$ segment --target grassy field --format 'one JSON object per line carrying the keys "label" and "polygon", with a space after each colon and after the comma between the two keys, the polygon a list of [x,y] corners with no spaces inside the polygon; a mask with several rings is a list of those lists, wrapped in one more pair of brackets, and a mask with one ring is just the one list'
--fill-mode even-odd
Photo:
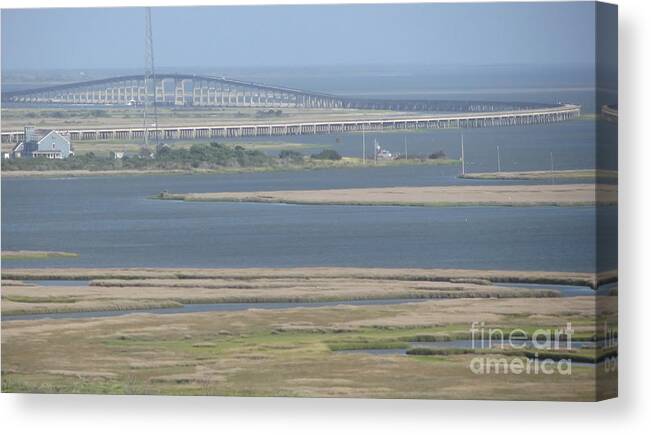
{"label": "grassy field", "polygon": [[[596,297],[571,298],[463,299],[434,300],[412,304],[355,307],[347,306],[319,308],[163,315],[130,315],[116,317],[66,320],[2,321],[2,392],[213,395],[318,397],[345,397],[546,400],[591,400],[616,393],[616,375],[604,372],[604,367],[573,367],[571,375],[511,374],[475,375],[468,369],[474,354],[420,355],[378,355],[338,352],[336,349],[397,347],[416,337],[467,337],[470,324],[477,321],[492,327],[511,329],[557,328],[571,321],[577,335],[591,337],[597,333],[595,325]],[[616,315],[616,297],[600,297],[599,305],[602,314]],[[600,389],[595,384],[595,371],[604,376]],[[495,349],[495,357],[518,358]]]}
{"label": "grassy field", "polygon": [[366,205],[426,206],[573,206],[594,205],[598,203],[602,205],[617,204],[617,187],[610,185],[578,184],[566,184],[564,185],[452,186],[369,188],[298,191],[187,193],[161,193],[157,198],[167,200],[274,203],[301,204]]}

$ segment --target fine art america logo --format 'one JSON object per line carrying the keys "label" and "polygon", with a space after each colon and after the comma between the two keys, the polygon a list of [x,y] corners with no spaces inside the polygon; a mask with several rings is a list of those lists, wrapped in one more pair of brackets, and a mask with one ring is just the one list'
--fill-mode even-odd
{"label": "fine art america logo", "polygon": [[[572,375],[573,355],[577,355],[577,350],[585,345],[573,340],[574,329],[569,321],[565,327],[553,329],[537,329],[532,334],[522,329],[514,329],[507,332],[498,328],[486,328],[484,322],[473,322],[470,329],[471,347],[474,351],[486,350],[486,355],[478,355],[471,360],[469,368],[475,374],[506,374],[551,375],[555,374],[566,375]],[[605,325],[604,341],[600,344],[606,348],[616,348],[616,337],[612,343],[607,337],[612,336]],[[604,370],[609,371],[617,369],[616,357],[604,359]],[[499,350],[499,353],[514,354],[511,358],[497,356],[490,353],[491,349]]]}

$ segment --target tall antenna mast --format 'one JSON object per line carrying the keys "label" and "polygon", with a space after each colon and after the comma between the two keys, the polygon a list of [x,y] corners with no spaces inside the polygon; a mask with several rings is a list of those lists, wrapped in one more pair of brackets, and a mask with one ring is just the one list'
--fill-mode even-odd
{"label": "tall antenna mast", "polygon": [[154,65],[154,55],[151,18],[151,8],[147,7],[145,10],[145,41],[144,78],[145,96],[143,117],[145,146],[149,146],[149,133],[148,112],[152,112],[154,130],[155,134],[155,142],[157,149],[159,144],[158,131],[158,125],[156,101],[156,83]]}

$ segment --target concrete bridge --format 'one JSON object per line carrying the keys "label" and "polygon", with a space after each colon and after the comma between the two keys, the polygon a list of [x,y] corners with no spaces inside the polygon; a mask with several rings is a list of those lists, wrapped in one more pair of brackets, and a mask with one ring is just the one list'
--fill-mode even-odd
{"label": "concrete bridge", "polygon": [[[349,132],[418,129],[473,128],[541,124],[570,120],[580,115],[580,107],[573,105],[563,105],[556,107],[506,111],[429,115],[423,115],[411,117],[391,116],[369,120],[359,119],[296,123],[264,123],[244,125],[211,125],[171,127],[158,127],[158,136],[162,141],[189,139],[297,135],[332,134]],[[60,131],[69,134],[73,142],[86,141],[119,140],[144,140],[145,131],[144,127],[132,128],[73,129]],[[23,131],[2,132],[2,143],[14,143],[23,140]],[[148,128],[149,139],[155,139],[157,130]]]}
{"label": "concrete bridge", "polygon": [[[145,103],[147,92],[154,93],[158,105],[183,106],[289,108],[343,108],[369,110],[431,112],[431,114],[410,117],[390,116],[373,120],[354,118],[348,120],[318,121],[302,123],[272,123],[245,125],[208,125],[188,127],[165,126],[157,128],[113,128],[60,130],[70,134],[72,141],[125,140],[144,140],[145,134],[152,140],[157,136],[162,140],[231,137],[321,134],[352,131],[424,128],[466,128],[536,124],[564,121],[580,115],[580,106],[559,104],[511,102],[354,98],[219,77],[182,74],[158,74],[153,84],[147,87],[143,75],[124,76],[2,93],[2,101],[26,104],[95,104],[140,105]],[[23,131],[1,133],[2,143],[14,143],[23,139]]]}
{"label": "concrete bridge", "polygon": [[2,93],[2,101],[41,104],[55,103],[60,104],[114,104],[123,105],[144,104],[147,93],[153,94],[155,89],[156,104],[181,106],[190,105],[196,106],[251,107],[295,107],[316,108],[341,107],[341,103],[335,96],[283,87],[242,81],[223,77],[182,74],[157,74],[153,84],[146,88],[144,75],[131,75],[74,83],[7,92]]}
{"label": "concrete bridge", "polygon": [[154,88],[156,103],[160,105],[183,106],[246,107],[275,108],[291,107],[300,108],[337,108],[447,112],[497,111],[551,107],[558,106],[538,103],[467,101],[372,99],[352,98],[279,86],[248,82],[224,77],[183,74],[157,74],[154,81],[155,85],[150,84],[147,89],[143,75],[122,76],[96,80],[6,92],[2,93],[2,102],[16,102],[28,104],[94,104],[137,105],[144,104],[148,91],[153,98]]}

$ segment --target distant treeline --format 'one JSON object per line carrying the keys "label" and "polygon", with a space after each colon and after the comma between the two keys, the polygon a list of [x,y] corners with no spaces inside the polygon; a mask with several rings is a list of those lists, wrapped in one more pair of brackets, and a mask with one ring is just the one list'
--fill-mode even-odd
{"label": "distant treeline", "polygon": [[179,170],[284,166],[288,164],[303,164],[312,159],[321,160],[340,160],[341,156],[335,150],[326,150],[308,157],[294,150],[282,150],[278,157],[269,156],[261,151],[248,149],[240,146],[229,146],[214,142],[209,144],[196,144],[188,148],[174,148],[164,145],[156,152],[143,147],[138,153],[124,155],[121,159],[105,156],[99,156],[92,152],[84,154],[72,156],[66,159],[28,158],[3,160],[2,169],[7,171],[18,170],[44,171],[49,170],[109,170],[132,169],[164,169]]}

